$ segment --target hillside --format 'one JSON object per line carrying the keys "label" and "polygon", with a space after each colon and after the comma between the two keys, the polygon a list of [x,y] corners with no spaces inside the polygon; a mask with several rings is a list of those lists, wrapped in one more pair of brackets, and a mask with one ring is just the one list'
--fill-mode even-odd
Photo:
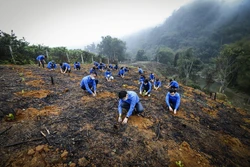
{"label": "hillside", "polygon": [[196,55],[206,62],[208,62],[211,57],[217,56],[222,45],[233,43],[246,37],[249,36],[250,30],[250,23],[249,19],[250,15],[250,1],[246,0],[238,1],[228,1],[208,0],[198,1],[200,0],[195,0],[191,3],[183,6],[173,12],[171,16],[166,19],[164,23],[154,28],[145,30],[131,35],[124,38],[127,44],[128,52],[135,56],[138,50],[143,49],[151,60],[159,47],[168,47],[175,51],[185,49],[190,47],[194,49]]}
{"label": "hillside", "polygon": [[[223,101],[213,100],[201,91],[181,85],[180,92],[182,96],[180,109],[176,115],[166,110],[165,97],[167,92],[165,78],[160,76],[164,86],[158,91],[153,91],[151,97],[141,97],[141,101],[145,111],[145,117],[131,116],[127,125],[117,124],[117,110],[118,102],[117,93],[121,90],[133,90],[138,93],[139,86],[138,82],[137,65],[127,65],[132,68],[123,80],[115,76],[115,80],[111,82],[105,82],[103,74],[99,73],[99,82],[96,97],[89,96],[81,90],[79,84],[83,76],[87,75],[91,65],[85,65],[81,71],[74,71],[70,74],[61,74],[58,68],[55,72],[41,69],[34,65],[19,66],[11,65],[0,66],[1,93],[0,102],[2,116],[11,112],[16,114],[15,119],[10,121],[2,117],[0,129],[0,166],[16,167],[23,166],[114,166],[177,166],[175,161],[179,161],[186,166],[198,167],[203,166],[249,166],[250,162],[250,114],[242,109],[231,106]],[[53,76],[54,84],[50,83]],[[148,76],[150,71],[146,69]]]}

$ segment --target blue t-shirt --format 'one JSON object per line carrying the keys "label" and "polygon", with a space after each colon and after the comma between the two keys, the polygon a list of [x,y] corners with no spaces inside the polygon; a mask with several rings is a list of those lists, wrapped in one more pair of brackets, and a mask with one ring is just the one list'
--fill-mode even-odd
{"label": "blue t-shirt", "polygon": [[86,76],[81,80],[80,85],[82,88],[84,86],[89,93],[92,94],[93,93],[89,87],[90,86],[88,85],[93,86],[94,91],[96,91],[96,83],[94,79],[91,79],[90,75],[89,75],[87,76]]}
{"label": "blue t-shirt", "polygon": [[80,67],[80,63],[78,62],[76,63],[74,63],[74,67],[75,69]]}
{"label": "blue t-shirt", "polygon": [[69,71],[70,69],[70,65],[67,63],[63,63],[61,67],[62,69],[66,69],[66,66]]}
{"label": "blue t-shirt", "polygon": [[179,88],[179,85],[177,81],[171,81],[170,83],[170,87],[177,88]]}
{"label": "blue t-shirt", "polygon": [[36,60],[41,61],[45,59],[45,56],[43,55],[39,55],[36,59]]}
{"label": "blue t-shirt", "polygon": [[147,85],[146,85],[143,83],[141,83],[140,88],[140,92],[142,92],[143,88],[148,87],[149,88],[147,92],[150,93],[152,88],[152,85],[149,81]]}
{"label": "blue t-shirt", "polygon": [[124,70],[122,69],[120,69],[118,74],[119,76],[124,75]]}
{"label": "blue t-shirt", "polygon": [[180,97],[179,93],[175,93],[175,94],[176,95],[172,96],[169,91],[166,96],[166,103],[169,108],[171,102],[174,106],[174,109],[178,109],[180,105]]}
{"label": "blue t-shirt", "polygon": [[161,85],[161,81],[155,81],[154,84],[155,87],[160,87]]}
{"label": "blue t-shirt", "polygon": [[55,69],[57,66],[55,62],[54,64],[51,60],[50,62],[48,62],[47,68],[50,69]]}
{"label": "blue t-shirt", "polygon": [[122,103],[126,102],[126,103],[130,104],[130,107],[127,113],[126,117],[130,117],[132,114],[136,104],[137,103],[139,102],[139,98],[137,94],[135,93],[137,92],[131,91],[127,91],[128,95],[128,99],[125,101],[121,99],[119,101],[118,110],[119,114],[122,114]]}
{"label": "blue t-shirt", "polygon": [[107,71],[104,73],[105,77],[109,77],[113,74],[109,71]]}

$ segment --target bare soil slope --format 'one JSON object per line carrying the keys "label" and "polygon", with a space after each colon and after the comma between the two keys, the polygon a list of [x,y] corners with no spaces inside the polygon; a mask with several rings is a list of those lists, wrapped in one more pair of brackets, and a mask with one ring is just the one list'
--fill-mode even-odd
{"label": "bare soil slope", "polygon": [[[145,117],[131,116],[127,125],[117,124],[117,108],[118,102],[117,93],[121,90],[133,90],[139,92],[137,68],[132,68],[124,79],[115,76],[115,80],[111,82],[106,82],[102,73],[99,73],[98,93],[96,97],[90,96],[81,89],[79,85],[83,76],[87,75],[91,65],[85,65],[81,71],[74,71],[70,74],[61,74],[58,68],[55,72],[33,66],[0,66],[0,114],[2,118],[0,124],[0,166],[11,166],[15,167],[24,166],[110,166],[177,166],[175,161],[180,161],[186,167],[215,166],[237,166],[246,167],[250,165],[250,115],[245,111],[239,108],[235,108],[222,101],[214,101],[202,92],[181,85],[180,92],[182,96],[180,110],[175,114],[167,112],[165,102],[166,90],[164,86],[158,91],[152,90],[152,97],[141,97],[141,101],[145,109]],[[8,120],[6,115],[12,112],[15,116],[15,120]],[[54,86],[50,83],[53,76]],[[118,72],[113,72],[114,76]]]}

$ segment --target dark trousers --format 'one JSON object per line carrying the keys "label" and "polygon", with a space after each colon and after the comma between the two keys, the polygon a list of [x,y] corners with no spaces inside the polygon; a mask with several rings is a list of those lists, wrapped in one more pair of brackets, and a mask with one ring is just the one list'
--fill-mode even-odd
{"label": "dark trousers", "polygon": [[38,61],[38,64],[39,68],[41,63],[43,68],[44,68],[44,61],[42,60],[43,61]]}
{"label": "dark trousers", "polygon": [[[143,93],[145,89],[146,92],[148,92],[149,88],[149,85],[143,85],[142,90]],[[149,95],[150,93],[151,92],[148,93]]]}
{"label": "dark trousers", "polygon": [[[134,109],[133,114],[138,114],[143,112],[144,110],[144,109],[141,103],[139,101],[138,104],[137,102],[135,106],[136,112]],[[123,102],[121,106],[121,107],[126,109],[128,111],[130,108],[130,104],[125,102]]]}
{"label": "dark trousers", "polygon": [[[174,111],[176,104],[177,103],[174,103],[170,101],[169,102],[170,106]],[[179,110],[179,107],[176,109]],[[169,111],[169,106],[168,109]]]}
{"label": "dark trousers", "polygon": [[[67,69],[66,74],[68,72],[69,73],[72,71],[69,69]],[[67,67],[65,67],[61,69],[63,70],[64,72],[66,68]]]}

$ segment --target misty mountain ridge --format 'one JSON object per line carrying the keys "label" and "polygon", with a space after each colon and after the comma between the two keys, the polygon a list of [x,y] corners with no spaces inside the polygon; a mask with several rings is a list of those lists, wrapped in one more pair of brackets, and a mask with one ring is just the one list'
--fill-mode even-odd
{"label": "misty mountain ridge", "polygon": [[127,51],[134,56],[135,56],[138,50],[144,50],[149,58],[153,59],[154,52],[160,47],[168,47],[177,52],[180,49],[193,48],[195,53],[205,61],[216,55],[222,45],[234,42],[248,36],[250,33],[250,0],[234,1],[224,1],[208,0],[200,1],[196,0],[191,3],[181,7],[177,10],[168,18],[167,18],[163,24],[151,29],[147,29],[132,35],[124,38],[127,45]]}

